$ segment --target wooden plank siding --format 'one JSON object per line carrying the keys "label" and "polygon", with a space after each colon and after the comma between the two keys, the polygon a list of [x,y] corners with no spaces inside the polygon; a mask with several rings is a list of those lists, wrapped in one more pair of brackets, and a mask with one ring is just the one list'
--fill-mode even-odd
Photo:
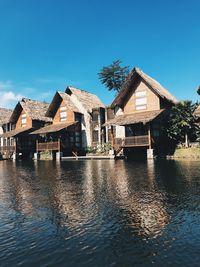
{"label": "wooden plank siding", "polygon": [[26,122],[26,126],[23,127],[32,127],[32,119],[27,115],[23,109],[20,114],[16,123],[16,129],[22,128],[22,115],[26,114]]}
{"label": "wooden plank siding", "polygon": [[70,110],[66,105],[63,100],[62,101],[53,119],[53,124],[57,124],[57,123],[61,122],[60,117],[60,108],[65,107],[66,107],[66,108],[67,115],[66,122],[75,122],[75,115],[74,111]]}
{"label": "wooden plank siding", "polygon": [[[146,84],[142,81],[141,81],[135,91],[133,91],[132,95],[131,93],[127,101],[124,106],[124,114],[129,114],[142,112],[146,111],[159,110],[160,108],[160,99]],[[136,110],[136,104],[135,106],[136,100],[136,93],[138,93],[139,92],[146,92],[147,104],[147,108],[142,110]]]}

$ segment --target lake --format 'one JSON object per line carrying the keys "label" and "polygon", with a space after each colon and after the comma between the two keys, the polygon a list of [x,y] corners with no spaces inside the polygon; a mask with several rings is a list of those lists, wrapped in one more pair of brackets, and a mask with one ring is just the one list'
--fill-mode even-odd
{"label": "lake", "polygon": [[166,161],[152,160],[143,162],[104,160],[87,160],[85,161],[67,161],[57,162],[53,161],[23,162],[0,161],[0,267],[25,266],[29,267],[58,266],[76,267],[83,266],[89,267],[108,266],[126,267],[133,266],[199,266],[200,256],[200,161]]}

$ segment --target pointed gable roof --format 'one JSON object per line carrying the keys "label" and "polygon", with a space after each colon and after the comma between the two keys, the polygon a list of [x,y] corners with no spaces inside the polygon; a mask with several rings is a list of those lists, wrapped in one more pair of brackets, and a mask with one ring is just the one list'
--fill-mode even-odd
{"label": "pointed gable roof", "polygon": [[65,91],[68,95],[74,94],[85,109],[89,112],[90,112],[95,108],[101,108],[99,107],[105,108],[105,106],[101,101],[96,95],[83,90],[78,89],[73,87],[67,87]]}
{"label": "pointed gable roof", "polygon": [[2,126],[4,124],[9,122],[12,112],[12,111],[11,109],[1,108],[0,109],[0,126]]}
{"label": "pointed gable roof", "polygon": [[22,110],[24,110],[27,115],[33,120],[37,120],[46,122],[50,122],[51,120],[52,119],[46,116],[45,115],[50,104],[42,102],[36,100],[32,100],[27,98],[22,98],[22,100],[18,102],[14,109],[9,121],[15,123],[17,120]]}
{"label": "pointed gable roof", "polygon": [[123,103],[127,96],[129,94],[133,87],[137,88],[136,87],[141,80],[148,85],[151,89],[153,91],[160,97],[165,100],[174,104],[177,103],[177,99],[166,89],[159,83],[154,79],[149,76],[143,72],[138,68],[134,68],[130,73],[127,78],[124,84],[123,85],[121,90],[111,105],[112,109],[113,108],[116,106],[123,106]]}
{"label": "pointed gable roof", "polygon": [[52,100],[46,113],[46,116],[53,118],[61,103],[63,101],[66,106],[66,107],[75,112],[80,113],[81,113],[77,107],[76,107],[72,101],[71,102],[70,96],[63,92],[57,91]]}

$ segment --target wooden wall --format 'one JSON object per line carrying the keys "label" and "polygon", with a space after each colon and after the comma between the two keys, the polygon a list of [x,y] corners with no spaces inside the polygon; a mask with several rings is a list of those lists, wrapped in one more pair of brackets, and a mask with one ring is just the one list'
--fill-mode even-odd
{"label": "wooden wall", "polygon": [[16,129],[22,128],[22,115],[25,114],[26,114],[26,126],[23,127],[32,127],[32,119],[29,117],[28,116],[25,112],[26,111],[22,110],[16,123]]}
{"label": "wooden wall", "polygon": [[[146,84],[142,81],[141,81],[134,92],[129,97],[129,98],[124,107],[124,114],[128,114],[142,112],[146,111],[159,110],[160,108],[160,99]],[[136,100],[136,93],[139,92],[144,92],[142,91],[146,91],[146,95],[147,99],[146,109],[138,110],[136,110],[136,104],[135,106]]]}
{"label": "wooden wall", "polygon": [[59,108],[58,109],[53,119],[53,124],[56,124],[61,122],[60,119],[60,107],[66,107],[67,117],[66,121],[62,121],[65,122],[74,122],[75,120],[75,113],[67,107],[65,103],[63,102],[65,101],[62,101]]}

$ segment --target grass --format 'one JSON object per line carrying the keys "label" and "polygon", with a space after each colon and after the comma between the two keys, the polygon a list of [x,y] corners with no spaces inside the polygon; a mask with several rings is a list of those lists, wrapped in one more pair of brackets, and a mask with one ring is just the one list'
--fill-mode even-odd
{"label": "grass", "polygon": [[197,147],[193,148],[178,148],[176,149],[174,155],[172,155],[176,158],[200,158],[200,147],[195,148]]}

